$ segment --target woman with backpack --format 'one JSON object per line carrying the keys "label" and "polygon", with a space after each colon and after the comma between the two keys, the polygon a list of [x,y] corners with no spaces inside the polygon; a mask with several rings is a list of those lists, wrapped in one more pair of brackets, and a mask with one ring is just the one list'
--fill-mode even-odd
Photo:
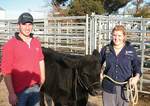
{"label": "woman with backpack", "polygon": [[[126,31],[123,25],[117,25],[113,28],[112,33],[112,39],[110,43],[102,48],[100,52],[100,61],[101,67],[103,66],[104,62],[106,62],[106,66],[104,70],[101,70],[101,72],[100,76],[102,81],[103,95],[103,105],[106,106],[127,106],[129,105],[129,101],[127,99],[126,88],[126,84],[119,84],[121,83],[129,81],[131,85],[136,85],[141,75],[141,65],[140,60],[137,56],[136,51],[130,42],[126,41],[126,36],[127,38]],[[119,82],[120,83],[115,83],[115,82]]]}

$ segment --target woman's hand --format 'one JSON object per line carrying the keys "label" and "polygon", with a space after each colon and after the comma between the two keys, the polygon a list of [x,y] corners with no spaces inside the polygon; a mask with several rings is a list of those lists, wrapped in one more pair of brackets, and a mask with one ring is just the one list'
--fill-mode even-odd
{"label": "woman's hand", "polygon": [[130,80],[130,84],[132,85],[136,85],[138,82],[140,78],[140,75],[138,74],[134,77],[132,77],[128,80]]}
{"label": "woman's hand", "polygon": [[100,80],[102,81],[104,77],[103,73],[100,73]]}

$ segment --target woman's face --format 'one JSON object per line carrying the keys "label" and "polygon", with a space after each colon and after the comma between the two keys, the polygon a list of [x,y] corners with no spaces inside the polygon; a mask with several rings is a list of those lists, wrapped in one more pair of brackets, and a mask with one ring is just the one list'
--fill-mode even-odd
{"label": "woman's face", "polygon": [[112,39],[115,46],[120,46],[120,45],[124,44],[125,40],[125,36],[122,31],[114,31],[112,35]]}

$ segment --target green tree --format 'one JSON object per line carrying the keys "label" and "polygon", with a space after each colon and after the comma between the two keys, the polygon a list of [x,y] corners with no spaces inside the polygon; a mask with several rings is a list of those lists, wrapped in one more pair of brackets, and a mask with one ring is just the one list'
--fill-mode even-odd
{"label": "green tree", "polygon": [[[56,10],[62,11],[67,15],[79,15],[92,14],[90,13],[95,12],[97,14],[105,14],[107,13],[108,15],[114,13],[118,11],[118,9],[119,9],[125,6],[125,5],[129,2],[133,0],[52,0],[51,3],[55,9]],[[132,5],[135,5],[136,7],[136,11],[135,16],[139,16],[140,15],[139,11],[141,11],[144,12],[141,14],[150,14],[147,11],[148,10],[144,8],[144,10],[142,11],[142,8],[140,8],[140,4],[144,1],[142,0],[135,0]],[[66,4],[67,1],[69,4],[67,8],[65,9],[67,10],[62,9],[61,6]],[[144,11],[145,9],[146,11]]]}
{"label": "green tree", "polygon": [[73,0],[70,5],[69,7],[69,11],[68,14],[71,15],[76,15],[81,16],[87,14],[91,14],[93,12],[97,14],[103,14],[104,12],[103,6],[101,0]]}
{"label": "green tree", "polygon": [[52,0],[51,3],[51,4],[56,6],[65,5],[65,3],[69,0]]}
{"label": "green tree", "polygon": [[116,12],[118,9],[124,7],[127,3],[131,1],[132,0],[102,0],[105,11],[109,14]]}
{"label": "green tree", "polygon": [[[69,3],[68,8],[67,10],[69,15],[79,15],[92,14],[90,13],[95,12],[97,14],[102,14],[106,13],[110,14],[117,11],[120,8],[124,6],[130,1],[132,0],[70,0],[70,1],[70,5]],[[69,0],[52,0],[51,4],[52,4],[54,8],[56,8],[60,9],[61,4],[62,5],[65,5],[66,2],[69,1]]]}
{"label": "green tree", "polygon": [[143,2],[143,0],[135,0],[132,4],[136,6],[136,10],[135,14],[137,14],[140,9],[141,9],[140,6]]}
{"label": "green tree", "polygon": [[[53,15],[55,16],[59,16],[62,15],[60,16],[64,15],[63,16],[67,14],[68,12],[67,8],[66,10],[65,10],[61,8],[61,7],[65,6],[66,2],[70,0],[49,0],[51,1],[46,1],[49,7],[50,6],[51,6],[53,10],[54,15],[53,13]],[[55,15],[55,13],[56,13],[56,14]]]}
{"label": "green tree", "polygon": [[143,8],[139,9],[138,10],[134,15],[136,17],[141,17],[141,16],[145,18],[150,18],[150,6],[148,5],[144,6]]}
{"label": "green tree", "polygon": [[144,3],[144,6],[143,4],[144,0],[134,0],[136,1],[132,2],[132,5],[135,6],[135,13],[133,15],[136,17],[141,17],[141,16],[145,18],[150,18],[150,2],[148,2]]}

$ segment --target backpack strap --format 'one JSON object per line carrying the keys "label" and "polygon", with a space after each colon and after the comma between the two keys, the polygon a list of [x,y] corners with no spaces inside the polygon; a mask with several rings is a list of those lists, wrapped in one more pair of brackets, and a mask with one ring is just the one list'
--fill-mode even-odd
{"label": "backpack strap", "polygon": [[105,58],[105,62],[106,60],[106,59],[108,56],[110,52],[110,44],[109,44],[105,46],[105,50],[104,52]]}

